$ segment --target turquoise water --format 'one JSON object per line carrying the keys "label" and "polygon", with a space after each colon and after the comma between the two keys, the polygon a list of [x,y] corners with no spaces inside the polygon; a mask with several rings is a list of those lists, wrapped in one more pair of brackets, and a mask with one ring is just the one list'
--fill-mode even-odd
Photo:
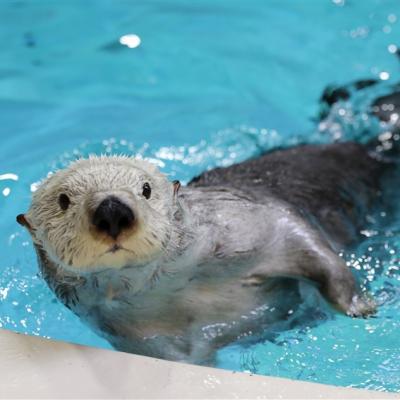
{"label": "turquoise water", "polygon": [[[57,301],[38,276],[35,256],[28,234],[15,223],[15,215],[27,209],[31,194],[40,179],[56,167],[64,166],[77,157],[95,152],[138,154],[155,159],[164,171],[184,182],[206,168],[233,163],[277,146],[333,140],[329,132],[319,132],[315,118],[319,111],[318,98],[327,84],[372,77],[388,80],[345,106],[352,109],[399,79],[399,61],[393,53],[399,41],[398,1],[314,0],[186,1],[167,0],[153,1],[43,1],[1,0],[0,5],[0,211],[0,239],[2,250],[0,285],[0,327],[21,332],[102,347],[109,347]],[[371,215],[364,233],[365,241],[344,255],[364,286],[378,299],[379,311],[376,317],[367,320],[346,318],[332,312],[314,296],[290,329],[275,332],[256,342],[232,344],[218,352],[218,367],[376,390],[400,391],[400,349],[398,345],[400,322],[400,261],[399,257],[400,207],[396,206],[398,176],[393,176],[384,187],[390,204]],[[341,120],[345,139],[359,136],[360,120],[353,117]],[[369,136],[375,134],[375,122],[362,120]],[[132,44],[132,48],[119,42],[124,35],[136,35],[121,40]]]}

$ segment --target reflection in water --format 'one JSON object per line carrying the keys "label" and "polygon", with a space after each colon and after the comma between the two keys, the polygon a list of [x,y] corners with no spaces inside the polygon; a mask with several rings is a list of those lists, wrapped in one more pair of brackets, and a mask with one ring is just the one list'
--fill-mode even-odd
{"label": "reflection in water", "polygon": [[[0,181],[5,180],[19,181],[18,180],[18,175],[17,175],[13,173],[6,173],[0,175]],[[11,188],[7,186],[6,185],[1,191],[4,197],[5,197],[9,196],[11,192]]]}
{"label": "reflection in water", "polygon": [[388,72],[384,71],[383,71],[379,73],[379,78],[382,80],[388,80],[390,78],[390,74]]}
{"label": "reflection in water", "polygon": [[141,40],[139,36],[134,34],[129,34],[121,36],[119,40],[120,44],[124,45],[130,48],[136,48],[141,44]]}
{"label": "reflection in water", "polygon": [[8,173],[0,175],[0,180],[9,180],[18,181],[18,175],[11,173]]}

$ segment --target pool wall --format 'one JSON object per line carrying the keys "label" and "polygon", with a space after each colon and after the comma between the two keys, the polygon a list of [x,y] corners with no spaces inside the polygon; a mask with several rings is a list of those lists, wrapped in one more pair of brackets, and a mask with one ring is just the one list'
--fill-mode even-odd
{"label": "pool wall", "polygon": [[220,398],[309,399],[319,398],[328,399],[383,399],[400,398],[400,395],[355,389],[350,389],[284,379],[230,372],[211,368],[189,365],[146,357],[66,343],[0,330],[0,351],[2,358],[0,365],[0,398],[38,398],[42,399],[53,398],[178,398],[206,399]]}

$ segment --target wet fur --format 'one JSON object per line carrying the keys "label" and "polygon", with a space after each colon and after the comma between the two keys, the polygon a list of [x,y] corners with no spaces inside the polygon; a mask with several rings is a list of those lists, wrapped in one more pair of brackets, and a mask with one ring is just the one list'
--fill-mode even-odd
{"label": "wet fur", "polygon": [[359,229],[364,222],[365,214],[377,199],[380,178],[386,166],[369,155],[368,147],[352,142],[325,145],[304,145],[289,149],[275,150],[260,157],[226,168],[219,168],[206,172],[192,180],[188,185],[194,187],[221,186],[240,189],[252,200],[267,205],[271,196],[284,200],[295,207],[303,215],[318,227],[322,227],[332,241],[338,246],[348,245],[357,237]]}

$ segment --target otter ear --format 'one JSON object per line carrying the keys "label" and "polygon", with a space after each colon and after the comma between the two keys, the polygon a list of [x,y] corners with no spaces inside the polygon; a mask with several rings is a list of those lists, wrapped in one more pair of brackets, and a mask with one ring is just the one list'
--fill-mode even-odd
{"label": "otter ear", "polygon": [[176,180],[172,182],[173,184],[174,196],[176,196],[181,186],[180,181],[178,180]]}
{"label": "otter ear", "polygon": [[30,223],[27,220],[25,216],[25,214],[19,214],[18,216],[17,214],[16,220],[19,224],[25,227],[30,231],[32,230]]}

